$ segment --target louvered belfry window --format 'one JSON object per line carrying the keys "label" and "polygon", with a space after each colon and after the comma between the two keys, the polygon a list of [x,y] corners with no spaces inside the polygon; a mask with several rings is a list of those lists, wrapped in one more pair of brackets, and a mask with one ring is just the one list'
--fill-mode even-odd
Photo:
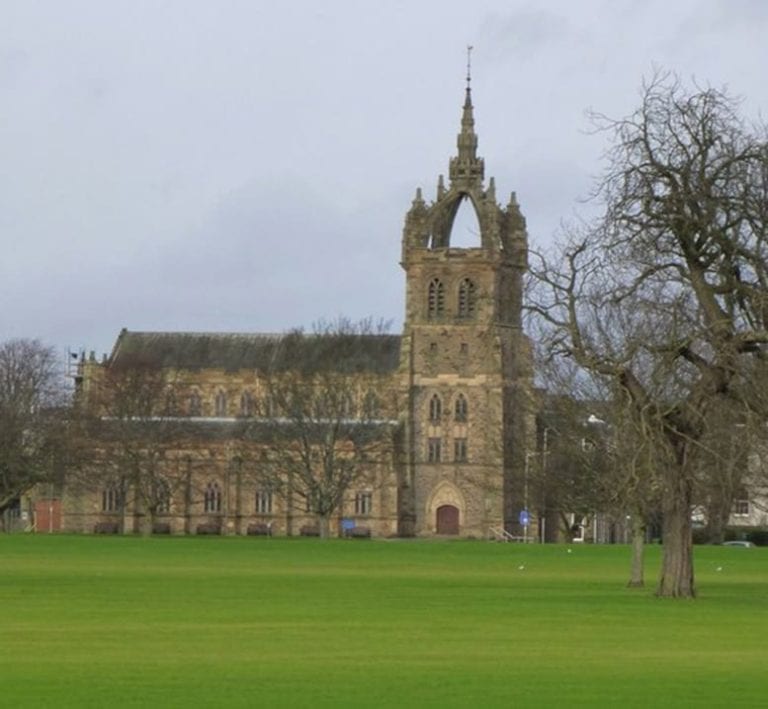
{"label": "louvered belfry window", "polygon": [[459,286],[458,297],[458,314],[460,318],[470,318],[474,317],[476,305],[476,291],[475,284],[470,279],[466,278],[461,281]]}
{"label": "louvered belfry window", "polygon": [[438,318],[442,316],[444,312],[444,285],[437,277],[430,281],[428,288],[428,318],[433,319]]}

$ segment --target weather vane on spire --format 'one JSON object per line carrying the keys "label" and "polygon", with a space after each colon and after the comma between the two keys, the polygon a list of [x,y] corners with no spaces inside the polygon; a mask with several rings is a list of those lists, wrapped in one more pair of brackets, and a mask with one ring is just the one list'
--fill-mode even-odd
{"label": "weather vane on spire", "polygon": [[471,79],[471,53],[473,49],[473,45],[467,45],[467,76],[466,74],[467,87],[469,90]]}

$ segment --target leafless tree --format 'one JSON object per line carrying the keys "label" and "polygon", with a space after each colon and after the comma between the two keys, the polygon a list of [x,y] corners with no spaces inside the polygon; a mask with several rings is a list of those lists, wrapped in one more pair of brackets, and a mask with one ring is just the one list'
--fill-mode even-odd
{"label": "leafless tree", "polygon": [[93,383],[94,395],[85,412],[89,422],[91,454],[89,464],[84,467],[87,483],[110,486],[115,492],[123,519],[129,506],[134,509],[136,530],[145,535],[151,534],[158,514],[167,510],[171,497],[184,480],[173,475],[178,466],[169,465],[169,453],[174,450],[180,426],[173,409],[175,397],[168,372],[151,362],[129,357],[105,369],[102,377]]}
{"label": "leafless tree", "polygon": [[396,338],[385,334],[382,326],[374,327],[370,321],[357,323],[342,320],[317,326],[312,334],[296,331],[275,339],[269,368],[262,373],[264,391],[258,417],[252,420],[250,438],[260,442],[256,461],[245,449],[242,460],[251,477],[257,479],[259,484],[282,495],[290,513],[297,505],[316,517],[320,537],[328,537],[331,518],[340,511],[343,502],[354,483],[363,480],[368,484],[376,483],[375,471],[391,453],[391,439],[395,424],[391,419],[393,406],[374,381],[387,365],[383,362],[396,353]]}
{"label": "leafless tree", "polygon": [[67,457],[67,445],[68,401],[62,373],[57,365],[55,351],[36,340],[18,339],[0,344],[0,515],[26,491],[38,482],[49,481],[60,474]]}
{"label": "leafless tree", "polygon": [[537,285],[529,306],[547,326],[547,345],[553,354],[573,359],[580,367],[605,379],[612,387],[615,401],[627,411],[652,450],[652,472],[662,506],[663,559],[657,594],[666,597],[695,596],[691,533],[691,512],[696,472],[693,452],[703,439],[709,418],[727,401],[763,416],[750,381],[765,366],[768,317],[768,248],[766,228],[768,209],[768,150],[763,127],[749,128],[738,115],[738,103],[725,92],[709,88],[686,89],[675,76],[659,73],[643,87],[641,105],[631,116],[617,120],[595,115],[596,125],[611,136],[606,171],[595,192],[605,211],[596,222],[571,231],[556,257],[539,255],[531,271]]}

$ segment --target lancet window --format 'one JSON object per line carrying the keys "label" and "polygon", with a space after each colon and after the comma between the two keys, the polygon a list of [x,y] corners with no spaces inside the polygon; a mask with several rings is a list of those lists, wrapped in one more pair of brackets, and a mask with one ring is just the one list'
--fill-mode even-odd
{"label": "lancet window", "polygon": [[454,411],[454,420],[458,422],[466,422],[468,417],[468,406],[466,397],[462,394],[459,394],[455,400]]}
{"label": "lancet window", "polygon": [[433,319],[441,317],[444,313],[445,298],[444,285],[440,279],[435,278],[430,281],[428,288],[428,295],[427,310],[428,318]]}
{"label": "lancet window", "polygon": [[221,512],[222,506],[222,500],[221,489],[218,483],[214,481],[210,481],[206,487],[204,495],[204,511],[207,513],[216,513]]}
{"label": "lancet window", "polygon": [[429,405],[429,420],[432,422],[438,422],[441,420],[442,412],[442,401],[438,394],[434,394],[430,400]]}
{"label": "lancet window", "polygon": [[223,390],[219,390],[216,395],[215,402],[215,408],[216,416],[222,417],[227,415],[227,400],[225,392]]}
{"label": "lancet window", "polygon": [[252,416],[254,413],[254,400],[252,395],[250,391],[245,391],[241,393],[240,404],[240,410],[241,416],[248,417]]}
{"label": "lancet window", "polygon": [[476,288],[474,282],[468,278],[464,278],[459,285],[458,295],[457,312],[459,317],[467,319],[474,317],[476,306]]}

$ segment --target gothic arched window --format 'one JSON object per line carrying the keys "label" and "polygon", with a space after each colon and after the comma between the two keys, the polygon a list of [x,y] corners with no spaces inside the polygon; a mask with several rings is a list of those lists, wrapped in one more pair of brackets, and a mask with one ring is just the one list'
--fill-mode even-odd
{"label": "gothic arched window", "polygon": [[240,411],[241,415],[245,417],[249,417],[253,415],[254,411],[254,402],[252,394],[248,390],[242,392],[240,402]]}
{"label": "gothic arched window", "polygon": [[444,285],[437,277],[430,281],[428,288],[428,293],[427,314],[429,319],[437,318],[443,315],[444,311]]}
{"label": "gothic arched window", "polygon": [[112,482],[105,487],[102,492],[102,511],[107,512],[118,512],[122,509],[124,501],[122,486],[116,482]]}
{"label": "gothic arched window", "polygon": [[201,416],[201,400],[200,396],[198,392],[195,391],[190,394],[189,400],[189,416]]}
{"label": "gothic arched window", "polygon": [[271,490],[258,490],[255,495],[255,510],[257,514],[273,514],[273,496]]}
{"label": "gothic arched window", "polygon": [[460,282],[458,293],[458,302],[457,313],[460,318],[470,318],[474,317],[476,305],[476,288],[474,282],[467,277]]}
{"label": "gothic arched window", "polygon": [[222,500],[221,489],[218,483],[214,481],[210,481],[206,487],[204,495],[204,511],[207,513],[214,513],[221,512],[221,504]]}
{"label": "gothic arched window", "polygon": [[466,422],[468,417],[468,406],[466,398],[463,394],[459,394],[455,401],[454,416],[455,421],[460,422]]}
{"label": "gothic arched window", "polygon": [[216,395],[215,402],[215,415],[221,417],[226,416],[227,412],[227,400],[225,392],[223,390],[219,390]]}
{"label": "gothic arched window", "polygon": [[432,422],[439,422],[441,418],[442,412],[442,403],[438,394],[434,394],[430,400],[429,407],[429,420]]}

